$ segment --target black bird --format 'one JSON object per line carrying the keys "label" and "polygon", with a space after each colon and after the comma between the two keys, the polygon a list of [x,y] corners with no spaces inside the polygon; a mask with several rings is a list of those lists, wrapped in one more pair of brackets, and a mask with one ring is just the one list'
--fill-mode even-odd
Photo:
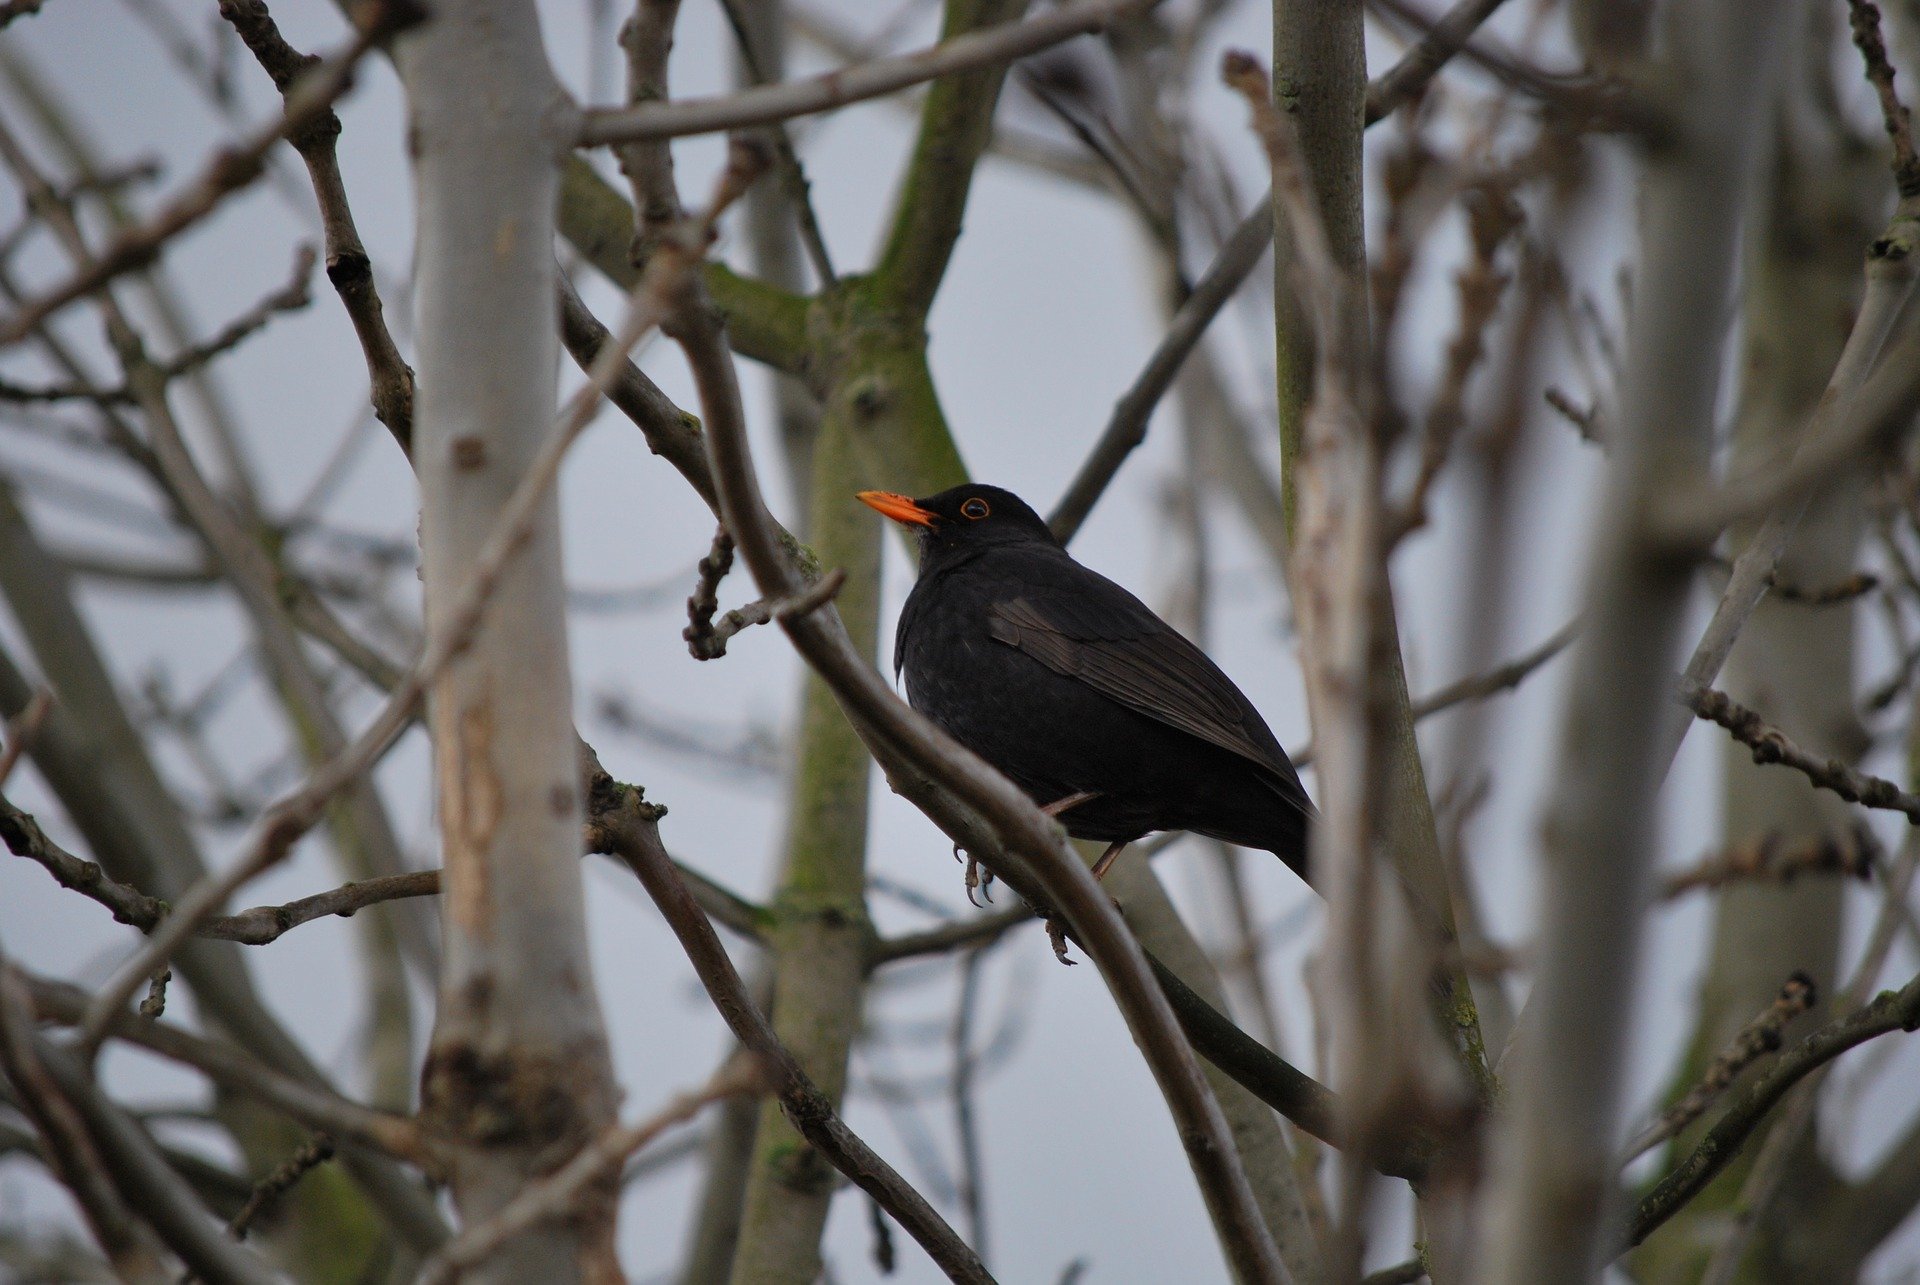
{"label": "black bird", "polygon": [[857,498],[888,517],[918,529],[920,573],[898,622],[894,660],[911,705],[1059,817],[1070,835],[1111,845],[1094,870],[1099,877],[1124,845],[1154,830],[1188,830],[1246,847],[1270,850],[1305,879],[1307,828],[1314,811],[1286,754],[1255,707],[1209,657],[1121,586],[1076,562],[1031,508],[1005,489],[973,483],[918,500],[886,492],[862,491]]}

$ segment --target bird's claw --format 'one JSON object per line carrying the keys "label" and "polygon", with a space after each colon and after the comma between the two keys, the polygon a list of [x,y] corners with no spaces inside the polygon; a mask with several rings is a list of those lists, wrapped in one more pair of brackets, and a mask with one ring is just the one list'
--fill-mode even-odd
{"label": "bird's claw", "polygon": [[975,899],[975,890],[978,889],[986,904],[991,904],[990,885],[994,877],[991,871],[986,868],[975,858],[970,855],[965,858],[966,862],[965,883],[969,902],[977,908],[983,908],[982,901]]}
{"label": "bird's claw", "polygon": [[1057,960],[1063,965],[1073,966],[1078,962],[1068,957],[1066,930],[1062,920],[1057,917],[1048,917],[1045,921],[1048,937]]}

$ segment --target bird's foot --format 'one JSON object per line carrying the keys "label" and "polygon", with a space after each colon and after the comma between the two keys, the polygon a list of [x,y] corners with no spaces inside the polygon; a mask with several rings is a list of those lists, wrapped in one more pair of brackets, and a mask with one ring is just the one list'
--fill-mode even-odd
{"label": "bird's foot", "polygon": [[1057,916],[1048,916],[1045,921],[1048,937],[1057,960],[1063,965],[1073,966],[1078,962],[1068,957],[1066,927],[1063,920]]}
{"label": "bird's foot", "polygon": [[1091,872],[1096,882],[1102,881],[1116,859],[1128,844],[1127,840],[1112,842],[1098,860],[1094,863]]}
{"label": "bird's foot", "polygon": [[991,904],[990,885],[994,878],[993,874],[977,859],[956,843],[953,847],[954,858],[965,863],[965,884],[969,902],[977,908],[982,908],[982,902],[975,897],[975,890],[979,889],[987,904]]}
{"label": "bird's foot", "polygon": [[976,859],[970,856],[967,858],[965,881],[969,902],[977,908],[982,908],[982,901],[975,899],[974,892],[978,889],[985,903],[991,904],[992,900],[990,886],[994,878],[993,874]]}

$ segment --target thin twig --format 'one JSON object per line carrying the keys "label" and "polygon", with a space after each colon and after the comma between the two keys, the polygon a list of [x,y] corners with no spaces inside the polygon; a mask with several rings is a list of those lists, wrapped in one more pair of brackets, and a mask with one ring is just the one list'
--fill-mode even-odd
{"label": "thin twig", "polygon": [[1130,453],[1144,441],[1150,416],[1217,314],[1234,295],[1272,241],[1272,198],[1264,196],[1235,230],[1172,319],[1167,331],[1127,391],[1119,399],[1105,429],[1050,517],[1049,524],[1060,541],[1069,542]]}
{"label": "thin twig", "polygon": [[314,119],[350,88],[358,61],[398,31],[421,19],[425,12],[405,0],[380,0],[368,7],[368,20],[341,53],[323,62],[291,92],[281,116],[234,147],[222,149],[197,178],[145,222],[121,232],[88,263],[63,282],[26,302],[10,317],[0,320],[0,347],[18,341],[66,304],[94,291],[120,275],[151,263],[170,239],[207,217],[231,194],[262,174],[266,153]]}
{"label": "thin twig", "polygon": [[1870,0],[1848,0],[1849,24],[1854,44],[1861,54],[1866,78],[1874,89],[1878,98],[1885,128],[1893,147],[1893,171],[1898,192],[1903,197],[1920,196],[1920,156],[1916,156],[1910,114],[1895,90],[1895,73],[1881,34],[1879,8]]}
{"label": "thin twig", "polygon": [[[206,917],[197,927],[194,936],[251,945],[268,945],[294,928],[328,916],[347,917],[369,907],[406,898],[438,895],[442,890],[442,871],[431,869],[355,881],[281,904],[256,906],[231,915]],[[15,854],[37,861],[65,887],[84,894],[109,909],[117,921],[148,932],[169,915],[168,903],[108,878],[96,863],[80,858],[51,840],[33,818],[0,796],[0,837]],[[767,911],[684,864],[678,866],[705,911],[728,928],[756,941],[764,937]]]}
{"label": "thin twig", "polygon": [[1505,0],[1460,0],[1430,26],[1423,37],[1390,68],[1368,84],[1365,102],[1365,122],[1370,125],[1388,116],[1404,103],[1417,97],[1446,63],[1466,48],[1469,38],[1500,6]]}
{"label": "thin twig", "polygon": [[1765,722],[1757,712],[1740,704],[1723,692],[1710,688],[1681,699],[1698,717],[1718,724],[1751,750],[1755,764],[1777,763],[1801,772],[1814,785],[1831,791],[1847,801],[1878,809],[1902,812],[1913,822],[1920,823],[1920,796],[1903,790],[1891,781],[1866,774],[1836,759],[1823,759],[1797,745],[1783,731]]}
{"label": "thin twig", "polygon": [[1017,906],[1008,909],[953,922],[933,929],[877,940],[872,948],[871,963],[875,967],[905,959],[916,958],[990,944],[1012,930],[1032,920],[1036,913],[1028,906]]}
{"label": "thin twig", "polygon": [[[405,450],[411,442],[413,374],[392,339],[374,280],[371,260],[357,232],[337,158],[338,116],[329,108],[288,137],[306,165],[321,217],[326,256],[326,270],[360,342],[368,371],[374,413]],[[319,60],[296,50],[284,40],[262,0],[221,0],[220,10],[286,99],[300,80]]]}
{"label": "thin twig", "polygon": [[262,329],[276,316],[308,307],[311,302],[309,279],[317,256],[311,245],[297,246],[288,281],[282,287],[266,296],[252,308],[230,322],[212,337],[159,364],[164,378],[171,380],[196,370],[236,347]]}
{"label": "thin twig", "polygon": [[137,1006],[136,1010],[143,1018],[156,1019],[162,1016],[165,1011],[167,989],[173,975],[171,967],[163,965],[149,980],[147,994]]}
{"label": "thin twig", "polygon": [[1077,36],[1102,29],[1131,10],[1147,7],[1148,0],[1076,0],[1033,18],[971,33],[904,55],[878,59],[815,77],[749,90],[725,97],[642,104],[628,109],[586,112],[577,143],[590,147],[728,131],[827,111],[956,73],[1013,61]]}
{"label": "thin twig", "polygon": [[[768,127],[776,157],[776,171],[783,195],[790,204],[801,243],[820,287],[829,289],[839,282],[810,195],[810,184],[784,122],[776,122]],[[755,86],[773,85],[778,69],[765,67],[740,8],[741,0],[723,0],[722,7],[734,36],[739,55]],[[775,11],[774,21],[785,21],[784,10]]]}
{"label": "thin twig", "polygon": [[682,634],[695,660],[710,660],[725,654],[725,640],[714,638],[713,619],[718,607],[717,598],[719,585],[732,567],[734,555],[733,540],[722,524],[715,531],[708,554],[698,562],[695,591],[687,600],[688,624]]}
{"label": "thin twig", "polygon": [[1621,1156],[1623,1165],[1682,1132],[1712,1106],[1750,1066],[1766,1054],[1780,1049],[1786,1027],[1817,1003],[1817,989],[1812,979],[1803,972],[1794,972],[1769,1007],[1743,1027],[1725,1049],[1715,1057],[1697,1083],[1686,1094],[1663,1111],[1660,1118],[1631,1140]]}
{"label": "thin twig", "polygon": [[[607,399],[640,429],[650,451],[668,461],[717,515],[718,507],[699,419],[678,407],[630,360],[622,360],[607,390]],[[558,299],[562,342],[582,371],[592,369],[613,336],[581,299],[565,273],[558,275]]]}
{"label": "thin twig", "polygon": [[326,1133],[318,1132],[290,1158],[255,1184],[246,1202],[228,1223],[227,1232],[237,1240],[245,1240],[253,1223],[270,1205],[294,1186],[310,1171],[333,1157],[335,1146],[333,1139]]}
{"label": "thin twig", "polygon": [[1879,859],[1879,845],[1866,825],[1859,823],[1845,840],[1826,834],[1783,851],[1778,833],[1770,833],[1711,857],[1694,866],[1664,876],[1657,896],[1660,901],[1672,900],[1694,890],[1713,889],[1744,881],[1790,883],[1804,875],[1831,875],[1846,878],[1870,879]]}
{"label": "thin twig", "polygon": [[22,812],[9,801],[0,796],[0,838],[13,854],[39,862],[64,888],[82,893],[108,908],[116,920],[146,930],[160,921],[168,911],[165,903],[109,878],[98,864],[81,859],[53,842],[30,814]]}
{"label": "thin twig", "polygon": [[[141,1018],[130,1010],[122,1010],[111,1026],[110,1035],[202,1072],[223,1090],[252,1097],[319,1131],[414,1163],[427,1164],[445,1160],[436,1144],[413,1120],[364,1107],[319,1084],[304,1082],[269,1068],[249,1052],[224,1041],[196,1035],[169,1023]],[[92,996],[69,984],[21,973],[21,978],[40,1020],[74,1024],[88,1011]]]}
{"label": "thin twig", "polygon": [[[1566,649],[1577,635],[1579,624],[1577,620],[1566,625],[1533,650],[1482,673],[1465,678],[1436,690],[1410,703],[1412,718],[1417,722],[1463,703],[1483,699],[1518,687],[1523,681]],[[1312,742],[1288,753],[1297,768],[1311,762],[1315,753]]]}
{"label": "thin twig", "polygon": [[1698,1195],[1736,1156],[1773,1107],[1806,1076],[1824,1074],[1824,1068],[1847,1050],[1882,1034],[1920,1029],[1920,975],[1897,991],[1885,991],[1868,1003],[1863,1002],[1885,961],[1920,851],[1920,845],[1910,841],[1888,885],[1888,893],[1860,962],[1835,1006],[1843,1015],[1821,1027],[1784,1054],[1727,1109],[1690,1152],[1636,1206],[1623,1244],[1636,1246]]}
{"label": "thin twig", "polygon": [[1418,472],[1407,499],[1385,516],[1386,530],[1381,539],[1389,549],[1426,522],[1428,498],[1448,459],[1466,415],[1466,391],[1486,352],[1486,338],[1513,277],[1495,265],[1500,251],[1522,226],[1523,215],[1517,202],[1500,184],[1491,182],[1469,191],[1465,203],[1473,254],[1468,264],[1455,274],[1460,309],[1438,387],[1429,410]]}
{"label": "thin twig", "polygon": [[984,1208],[984,1195],[979,1141],[972,1094],[977,1061],[973,1050],[972,1024],[980,990],[980,973],[986,947],[980,946],[968,950],[961,960],[961,985],[950,1033],[952,1058],[951,1089],[955,1131],[960,1155],[958,1184],[960,1200],[973,1247],[984,1261],[989,1257]]}

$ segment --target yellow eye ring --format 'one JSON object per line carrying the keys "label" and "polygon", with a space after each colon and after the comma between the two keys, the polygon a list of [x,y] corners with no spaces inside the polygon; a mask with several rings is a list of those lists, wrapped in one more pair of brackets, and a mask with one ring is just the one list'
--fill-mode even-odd
{"label": "yellow eye ring", "polygon": [[972,520],[986,519],[990,512],[990,507],[984,499],[976,497],[969,499],[962,504],[960,511],[962,515]]}

